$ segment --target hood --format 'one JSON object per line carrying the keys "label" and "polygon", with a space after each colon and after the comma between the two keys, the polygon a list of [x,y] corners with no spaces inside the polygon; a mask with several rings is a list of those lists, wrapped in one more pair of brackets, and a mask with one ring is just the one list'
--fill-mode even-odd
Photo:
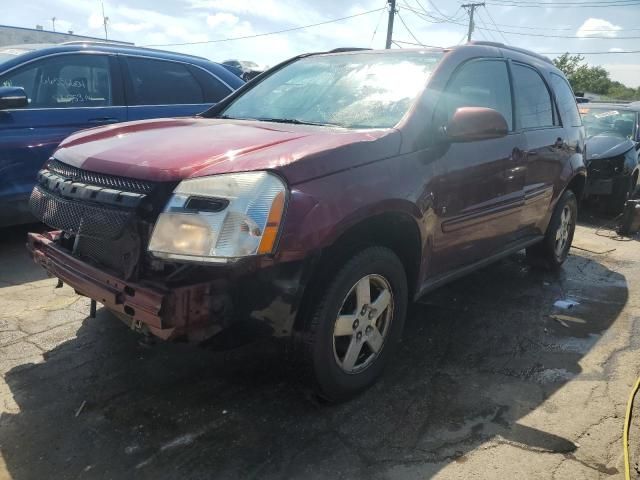
{"label": "hood", "polygon": [[280,171],[292,184],[314,177],[325,175],[397,153],[400,146],[400,133],[395,130],[352,130],[315,126],[281,124],[268,122],[197,118],[172,118],[123,123],[82,131],[72,135],[62,142],[54,155],[60,161],[89,171],[153,181],[177,181],[188,178],[225,173],[268,169]]}
{"label": "hood", "polygon": [[586,151],[588,156],[587,161],[604,158],[616,157],[623,154],[634,147],[634,143],[629,139],[618,136],[599,134],[588,138],[586,142]]}

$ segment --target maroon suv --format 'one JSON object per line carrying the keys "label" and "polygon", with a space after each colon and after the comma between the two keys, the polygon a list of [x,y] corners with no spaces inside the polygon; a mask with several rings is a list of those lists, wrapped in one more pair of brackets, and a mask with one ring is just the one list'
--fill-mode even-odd
{"label": "maroon suv", "polygon": [[302,55],[275,67],[197,118],[141,121],[96,128],[69,136],[42,170],[30,200],[33,213],[57,231],[29,235],[29,247],[35,261],[78,292],[101,303],[136,329],[166,339],[206,340],[232,327],[245,332],[261,331],[291,340],[318,393],[330,400],[341,400],[368,386],[380,375],[401,335],[408,302],[442,284],[524,248],[534,262],[558,268],[566,258],[574,232],[578,200],[585,185],[584,132],[572,91],[562,73],[545,57],[497,44],[478,43],[449,49],[347,51]]}

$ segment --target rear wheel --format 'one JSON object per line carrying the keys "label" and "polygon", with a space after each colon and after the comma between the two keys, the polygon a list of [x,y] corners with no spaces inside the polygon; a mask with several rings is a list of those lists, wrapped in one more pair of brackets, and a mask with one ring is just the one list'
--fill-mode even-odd
{"label": "rear wheel", "polygon": [[312,385],[319,396],[330,401],[339,401],[347,399],[368,387],[379,377],[393,352],[394,347],[401,336],[408,300],[407,280],[402,263],[391,250],[381,247],[370,247],[357,254],[336,272],[325,289],[324,293],[313,309],[311,320],[306,327],[303,351]]}
{"label": "rear wheel", "polygon": [[573,192],[567,189],[560,198],[549,224],[544,238],[541,242],[526,249],[527,258],[532,265],[550,269],[557,269],[563,264],[567,257],[574,235],[577,216],[577,201]]}

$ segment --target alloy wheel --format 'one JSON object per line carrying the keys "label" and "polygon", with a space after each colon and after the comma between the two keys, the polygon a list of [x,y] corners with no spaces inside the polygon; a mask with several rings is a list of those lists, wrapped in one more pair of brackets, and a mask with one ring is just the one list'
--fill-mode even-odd
{"label": "alloy wheel", "polygon": [[334,325],[333,340],[334,356],[338,365],[345,373],[352,374],[359,373],[372,364],[375,359],[381,352],[393,318],[394,304],[393,292],[388,281],[382,275],[372,274],[362,278],[350,289],[343,302]]}
{"label": "alloy wheel", "polygon": [[557,258],[561,258],[564,253],[567,246],[573,225],[573,221],[571,208],[566,204],[562,211],[560,219],[560,224],[556,233],[554,250]]}

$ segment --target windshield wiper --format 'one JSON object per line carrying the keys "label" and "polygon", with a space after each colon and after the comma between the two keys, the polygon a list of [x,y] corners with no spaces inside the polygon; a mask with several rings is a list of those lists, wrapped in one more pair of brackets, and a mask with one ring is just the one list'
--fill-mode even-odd
{"label": "windshield wiper", "polygon": [[304,121],[296,119],[278,118],[273,118],[259,117],[254,120],[269,122],[289,124],[304,125],[329,126],[339,126],[335,124],[319,122]]}
{"label": "windshield wiper", "polygon": [[315,122],[298,120],[298,119],[277,118],[261,117],[256,117],[252,118],[248,117],[233,117],[225,115],[221,115],[214,118],[237,120],[260,121],[278,123],[289,124],[304,125],[327,126],[331,126],[340,127],[340,125],[329,123]]}

